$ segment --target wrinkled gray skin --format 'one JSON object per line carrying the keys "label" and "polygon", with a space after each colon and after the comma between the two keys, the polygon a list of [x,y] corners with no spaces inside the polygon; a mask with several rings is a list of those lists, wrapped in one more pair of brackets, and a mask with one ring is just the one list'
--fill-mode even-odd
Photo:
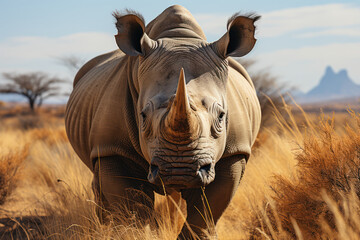
{"label": "wrinkled gray skin", "polygon": [[[235,16],[229,20],[228,30],[218,41],[208,43],[200,27],[190,13],[181,6],[171,6],[145,27],[142,18],[132,12],[126,15],[115,14],[118,33],[115,38],[120,49],[94,58],[83,66],[75,77],[73,90],[66,109],[66,129],[71,144],[81,159],[94,173],[93,188],[100,206],[111,212],[119,202],[137,213],[139,218],[146,219],[154,206],[154,191],[164,194],[164,189],[169,193],[176,191],[181,193],[187,204],[187,221],[197,236],[206,239],[215,234],[209,230],[200,213],[205,214],[201,187],[205,187],[204,192],[209,203],[215,224],[228,205],[238,186],[242,176],[260,125],[260,107],[252,81],[242,66],[233,60],[230,56],[239,57],[247,54],[255,45],[254,30],[254,22],[257,18]],[[190,231],[185,225],[178,238],[191,239]]]}

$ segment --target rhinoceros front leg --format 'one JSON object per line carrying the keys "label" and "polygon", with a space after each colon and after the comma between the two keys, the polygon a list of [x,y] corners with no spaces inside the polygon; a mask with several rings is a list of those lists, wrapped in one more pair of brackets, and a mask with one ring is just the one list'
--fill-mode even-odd
{"label": "rhinoceros front leg", "polygon": [[[182,191],[182,197],[186,200],[187,206],[187,222],[190,226],[193,232],[201,239],[213,239],[217,237],[214,228],[218,220],[229,204],[236,191],[244,172],[246,163],[245,156],[243,155],[237,155],[220,160],[216,165],[216,173],[215,180],[203,189],[190,189]],[[193,235],[185,224],[179,236],[179,239],[193,239]],[[204,221],[204,217],[208,221],[213,219],[213,223]],[[207,210],[209,205],[211,211]],[[206,199],[203,197],[205,193]]]}
{"label": "rhinoceros front leg", "polygon": [[122,217],[138,219],[146,223],[151,217],[154,207],[154,193],[151,185],[147,180],[147,173],[143,168],[132,161],[118,156],[113,156],[111,157],[102,157],[96,161],[94,170],[93,189],[95,196],[96,203],[98,204],[97,211],[99,218],[102,222],[106,222],[109,215],[120,211]]}

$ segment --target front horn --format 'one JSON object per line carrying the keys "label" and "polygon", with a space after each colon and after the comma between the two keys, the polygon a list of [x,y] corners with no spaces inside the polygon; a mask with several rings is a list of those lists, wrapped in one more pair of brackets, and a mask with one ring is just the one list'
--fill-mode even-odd
{"label": "front horn", "polygon": [[165,119],[165,126],[164,133],[167,139],[177,142],[181,142],[185,140],[190,140],[195,137],[198,132],[198,126],[199,128],[198,120],[194,112],[191,108],[188,97],[186,89],[186,83],[184,71],[182,67],[180,74],[176,94],[169,111]]}

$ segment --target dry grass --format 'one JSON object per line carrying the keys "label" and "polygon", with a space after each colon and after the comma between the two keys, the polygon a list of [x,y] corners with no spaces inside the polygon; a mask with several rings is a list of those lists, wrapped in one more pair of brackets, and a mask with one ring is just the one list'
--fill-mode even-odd
{"label": "dry grass", "polygon": [[12,151],[6,154],[3,153],[0,157],[0,205],[4,204],[11,194],[16,187],[21,177],[21,173],[20,171],[24,161],[28,156],[29,149],[28,144],[15,151]]}
{"label": "dry grass", "polygon": [[[360,124],[359,115],[351,113],[332,116],[328,118],[313,114],[291,113],[291,106],[284,105],[284,109],[287,115],[277,114],[278,126],[265,129],[259,135],[254,153],[247,166],[243,180],[232,202],[217,225],[218,239],[360,239],[360,227]],[[6,185],[0,180],[1,191],[12,192],[0,209],[2,227],[1,227],[0,238],[35,239],[175,239],[184,220],[183,205],[178,208],[171,205],[172,201],[161,196],[156,195],[156,210],[151,224],[145,224],[123,212],[115,216],[113,221],[106,225],[101,225],[95,213],[95,205],[91,188],[91,173],[79,160],[66,139],[61,112],[54,115],[49,109],[38,115],[44,125],[28,129],[19,126],[16,118],[6,117],[0,130],[1,161],[0,172],[7,179],[6,183],[12,185],[11,191],[6,190]],[[16,171],[8,169],[21,169]]]}
{"label": "dry grass", "polygon": [[[271,199],[264,202],[260,210],[260,215],[251,225],[253,238],[262,238],[267,237],[278,239],[298,238],[303,239],[318,239],[326,237],[328,239],[343,239],[344,232],[356,240],[360,237],[358,229],[360,218],[359,203],[360,189],[360,116],[352,112],[348,113],[353,118],[352,125],[341,126],[341,134],[335,131],[335,119],[322,117],[316,125],[304,114],[305,121],[307,126],[299,129],[296,121],[288,110],[288,117],[276,116],[285,135],[290,135],[298,146],[298,150],[295,154],[297,162],[296,171],[293,177],[289,178],[283,175],[276,175],[271,185],[272,191]],[[339,222],[344,222],[346,218],[346,230],[341,226],[339,226]],[[353,216],[349,217],[348,209],[358,209],[352,212]]]}

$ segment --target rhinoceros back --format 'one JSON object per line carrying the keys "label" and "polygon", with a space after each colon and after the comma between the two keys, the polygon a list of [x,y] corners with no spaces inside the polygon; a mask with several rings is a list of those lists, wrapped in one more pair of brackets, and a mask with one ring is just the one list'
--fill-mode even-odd
{"label": "rhinoceros back", "polygon": [[65,116],[66,131],[71,144],[82,161],[93,171],[93,166],[94,160],[100,157],[118,155],[131,159],[137,162],[146,169],[148,165],[139,154],[140,148],[138,143],[136,119],[134,117],[134,108],[128,84],[127,61],[125,61],[126,57],[120,50],[102,55],[91,60],[79,71],[74,81],[74,88],[67,105]]}

